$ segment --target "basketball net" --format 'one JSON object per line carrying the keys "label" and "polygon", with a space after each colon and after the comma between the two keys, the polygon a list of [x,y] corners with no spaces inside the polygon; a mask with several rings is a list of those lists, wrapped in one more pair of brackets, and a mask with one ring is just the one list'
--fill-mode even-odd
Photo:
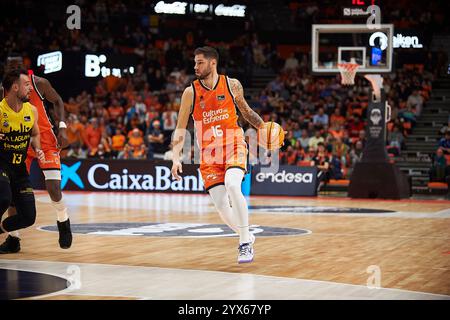
{"label": "basketball net", "polygon": [[356,63],[351,62],[349,63],[339,63],[338,66],[341,76],[341,84],[344,85],[354,85],[354,81],[356,73],[360,65]]}

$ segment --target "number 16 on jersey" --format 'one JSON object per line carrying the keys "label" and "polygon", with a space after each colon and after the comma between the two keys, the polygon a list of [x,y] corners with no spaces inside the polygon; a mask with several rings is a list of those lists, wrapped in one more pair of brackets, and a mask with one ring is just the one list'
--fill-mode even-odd
{"label": "number 16 on jersey", "polygon": [[213,132],[213,136],[216,137],[222,137],[223,135],[223,131],[220,127],[222,126],[220,125],[215,126],[211,127]]}

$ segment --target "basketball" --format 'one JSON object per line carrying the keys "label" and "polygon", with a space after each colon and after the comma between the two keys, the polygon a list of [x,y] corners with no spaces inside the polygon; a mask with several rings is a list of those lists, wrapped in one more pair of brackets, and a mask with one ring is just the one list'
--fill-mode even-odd
{"label": "basketball", "polygon": [[284,138],[285,136],[283,128],[277,123],[273,122],[266,122],[262,128],[258,130],[258,144],[263,148],[272,151],[276,150],[283,146],[284,142]]}

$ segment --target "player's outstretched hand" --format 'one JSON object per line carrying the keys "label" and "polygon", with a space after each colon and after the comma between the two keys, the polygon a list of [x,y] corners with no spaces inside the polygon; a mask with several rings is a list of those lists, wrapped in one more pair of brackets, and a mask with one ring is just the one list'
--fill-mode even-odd
{"label": "player's outstretched hand", "polygon": [[174,161],[172,167],[171,171],[172,175],[176,180],[180,181],[182,179],[181,176],[179,176],[178,172],[182,173],[182,165],[180,161]]}
{"label": "player's outstretched hand", "polygon": [[4,134],[0,133],[0,140],[3,140],[4,136]]}

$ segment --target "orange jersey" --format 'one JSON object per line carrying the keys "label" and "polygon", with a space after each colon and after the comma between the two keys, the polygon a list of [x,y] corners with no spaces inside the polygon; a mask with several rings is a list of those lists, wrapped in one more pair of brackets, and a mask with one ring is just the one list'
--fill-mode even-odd
{"label": "orange jersey", "polygon": [[38,125],[41,132],[52,130],[52,125],[49,117],[43,102],[44,98],[39,91],[36,85],[35,78],[32,70],[28,70],[29,77],[31,81],[33,86],[33,90],[31,91],[30,98],[30,103],[36,107],[38,114]]}
{"label": "orange jersey", "polygon": [[[41,169],[46,170],[60,170],[61,165],[60,162],[59,149],[57,139],[52,129],[52,125],[44,104],[44,98],[37,88],[35,77],[32,70],[28,70],[29,77],[33,85],[33,89],[30,94],[30,103],[36,107],[38,114],[38,125],[40,132],[41,147],[45,154],[45,160],[41,162],[38,158],[38,163]],[[28,149],[26,164],[28,172],[30,172],[31,164],[36,155],[31,146]]]}
{"label": "orange jersey", "polygon": [[245,144],[243,129],[238,124],[238,116],[233,95],[230,88],[228,76],[223,75],[219,75],[218,81],[213,89],[208,88],[199,80],[193,81],[192,85],[194,93],[192,114],[195,124],[197,140],[200,148],[202,150],[208,147],[220,147],[233,144]]}

